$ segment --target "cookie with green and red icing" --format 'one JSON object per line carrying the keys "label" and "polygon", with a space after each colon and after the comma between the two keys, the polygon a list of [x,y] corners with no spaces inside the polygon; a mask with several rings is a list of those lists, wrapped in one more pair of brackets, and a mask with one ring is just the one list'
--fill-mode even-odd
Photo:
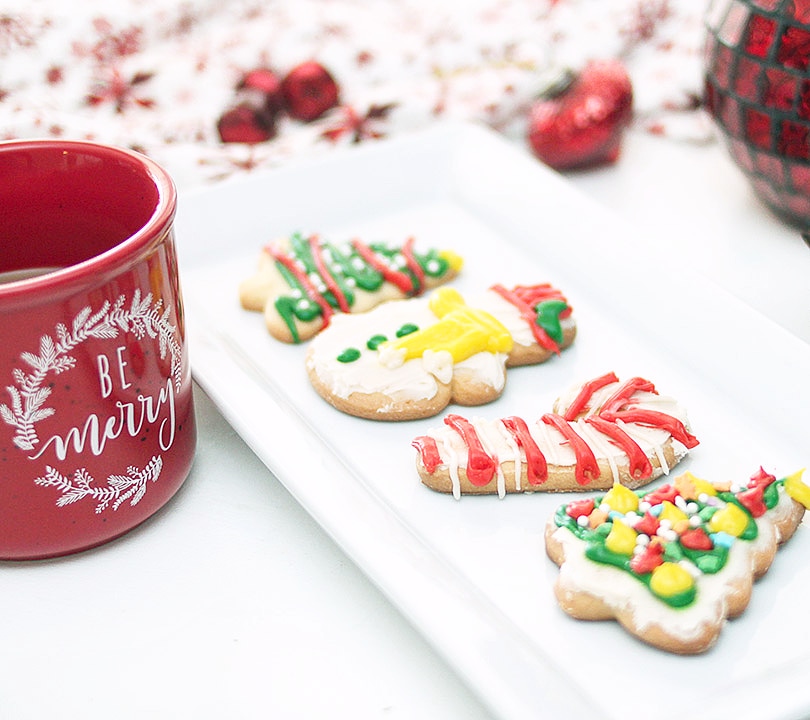
{"label": "cookie with green and red icing", "polygon": [[432,489],[453,494],[457,498],[463,494],[497,494],[502,498],[506,493],[531,492],[605,490],[617,482],[632,488],[640,487],[669,472],[699,442],[691,432],[685,408],[674,398],[660,394],[650,381],[637,376],[621,382],[613,371],[573,386],[558,398],[549,412],[528,420],[513,416],[497,419],[465,418],[457,414],[448,415],[442,425],[413,440],[417,452],[417,470],[423,483]]}
{"label": "cookie with green and red icing", "polygon": [[347,414],[376,420],[408,420],[433,416],[452,403],[467,406],[481,405],[499,398],[505,387],[507,367],[541,363],[560,353],[575,340],[576,327],[571,308],[560,291],[547,283],[530,286],[519,286],[509,289],[498,285],[466,298],[450,286],[435,289],[426,297],[386,302],[365,313],[339,315],[310,342],[305,364],[311,384],[325,400]]}
{"label": "cookie with green and red icing", "polygon": [[240,302],[245,309],[264,313],[265,323],[272,336],[284,342],[299,343],[308,340],[329,324],[335,314],[364,312],[387,300],[415,297],[455,278],[462,265],[462,259],[450,250],[429,249],[422,252],[416,250],[414,238],[410,238],[400,245],[377,242],[367,244],[357,239],[342,243],[330,242],[316,235],[305,236],[298,233],[266,245],[261,251],[256,272],[239,285]]}
{"label": "cookie with green and red icing", "polygon": [[694,654],[706,651],[716,642],[727,619],[740,615],[749,603],[754,581],[769,569],[779,546],[793,535],[810,505],[810,488],[801,479],[802,471],[779,479],[761,469],[742,483],[710,483],[687,472],[668,484],[646,492],[632,491],[618,484],[602,497],[573,500],[561,505],[547,523],[545,535],[547,555],[561,568],[553,590],[562,609],[574,618],[586,620],[615,619],[634,636],[651,645],[678,654]]}

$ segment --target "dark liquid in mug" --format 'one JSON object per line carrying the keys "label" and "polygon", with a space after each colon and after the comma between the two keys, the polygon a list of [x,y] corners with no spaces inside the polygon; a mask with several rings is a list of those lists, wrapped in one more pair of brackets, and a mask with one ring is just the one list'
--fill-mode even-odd
{"label": "dark liquid in mug", "polygon": [[9,283],[28,279],[50,273],[62,268],[59,267],[47,267],[45,268],[33,268],[22,270],[4,272],[0,272],[0,284]]}

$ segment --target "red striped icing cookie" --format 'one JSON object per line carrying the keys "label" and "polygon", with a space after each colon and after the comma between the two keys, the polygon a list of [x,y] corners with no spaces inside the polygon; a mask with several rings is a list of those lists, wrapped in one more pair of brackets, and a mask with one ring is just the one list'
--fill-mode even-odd
{"label": "red striped icing cookie", "polygon": [[417,451],[417,469],[423,483],[434,490],[454,494],[497,494],[502,497],[511,492],[603,490],[618,482],[632,488],[640,487],[667,472],[699,443],[690,432],[686,412],[676,400],[659,394],[651,382],[636,376],[622,383],[612,372],[575,386],[556,401],[552,411],[530,422],[516,416],[493,420],[467,419],[455,414],[447,415],[442,426],[414,439],[413,444]]}

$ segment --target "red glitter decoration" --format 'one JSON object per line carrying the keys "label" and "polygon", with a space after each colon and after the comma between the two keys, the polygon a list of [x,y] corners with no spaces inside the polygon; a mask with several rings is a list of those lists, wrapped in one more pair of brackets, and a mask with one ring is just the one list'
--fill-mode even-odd
{"label": "red glitter decoration", "polygon": [[615,162],[619,155],[623,132],[632,120],[633,86],[622,62],[618,60],[591,61],[561,93],[542,99],[532,107],[529,119],[528,140],[535,155],[549,166],[559,170],[591,167]]}

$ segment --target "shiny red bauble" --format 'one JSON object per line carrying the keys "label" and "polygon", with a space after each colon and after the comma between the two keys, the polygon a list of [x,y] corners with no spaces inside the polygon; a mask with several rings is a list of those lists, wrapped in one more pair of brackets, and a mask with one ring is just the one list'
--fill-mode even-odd
{"label": "shiny red bauble", "polygon": [[633,94],[632,83],[622,62],[617,59],[590,61],[569,83],[535,103],[530,112],[527,133],[527,139],[534,154],[547,165],[559,170],[586,168],[615,162],[619,155],[623,134],[633,117]]}
{"label": "shiny red bauble", "polygon": [[307,122],[318,118],[337,105],[339,100],[339,89],[337,83],[327,69],[315,61],[308,61],[300,64],[291,70],[284,78],[282,82],[282,91],[287,112],[295,119]]}

